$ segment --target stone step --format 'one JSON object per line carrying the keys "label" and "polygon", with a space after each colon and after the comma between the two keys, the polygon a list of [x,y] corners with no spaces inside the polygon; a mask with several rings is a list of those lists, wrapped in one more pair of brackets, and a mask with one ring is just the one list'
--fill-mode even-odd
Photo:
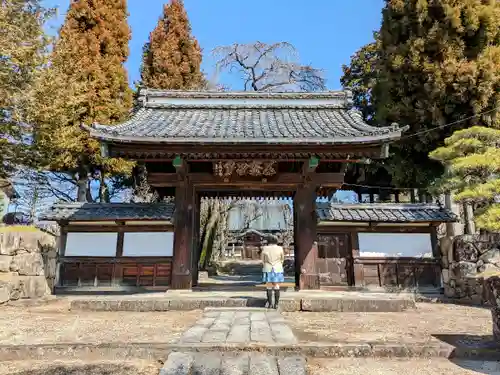
{"label": "stone step", "polygon": [[[231,308],[264,307],[266,302],[266,297],[264,291],[251,293],[239,292],[209,292],[196,292],[173,294],[154,298],[140,297],[110,297],[112,296],[87,298],[72,297],[70,303],[70,310],[95,311],[182,311],[203,309],[209,307],[227,307]],[[403,297],[385,297],[379,294],[367,295],[346,294],[335,296],[322,295],[321,292],[308,294],[291,292],[285,292],[281,295],[279,310],[289,312],[297,311],[324,312],[334,311],[339,312],[399,312],[415,308],[415,299]]]}
{"label": "stone step", "polygon": [[160,375],[189,375],[193,374],[202,375],[278,375],[282,374],[291,375],[306,375],[306,361],[304,357],[300,356],[277,357],[258,353],[227,354],[213,353],[205,354],[185,352],[175,352],[170,354],[167,360],[160,371]]}

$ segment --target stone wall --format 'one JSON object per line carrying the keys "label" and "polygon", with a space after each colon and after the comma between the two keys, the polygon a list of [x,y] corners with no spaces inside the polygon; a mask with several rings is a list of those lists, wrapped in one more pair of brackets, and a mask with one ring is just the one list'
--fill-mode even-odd
{"label": "stone wall", "polygon": [[440,244],[442,253],[443,265],[443,279],[445,296],[465,303],[482,304],[486,303],[486,297],[483,291],[483,280],[475,277],[482,272],[500,272],[500,234],[477,234],[475,235],[462,235],[458,236],[453,239],[449,237],[443,237]]}
{"label": "stone wall", "polygon": [[38,231],[36,232],[0,232],[0,304],[13,300],[42,297],[51,293],[55,284],[56,274],[57,254],[55,237],[43,232]]}

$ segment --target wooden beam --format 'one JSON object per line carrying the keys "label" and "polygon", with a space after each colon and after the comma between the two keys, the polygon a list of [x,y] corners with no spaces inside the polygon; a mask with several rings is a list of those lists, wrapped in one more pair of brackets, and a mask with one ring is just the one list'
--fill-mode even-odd
{"label": "wooden beam", "polygon": [[[171,160],[177,155],[222,155],[226,154],[233,155],[244,158],[251,158],[255,155],[274,155],[293,154],[297,155],[301,158],[308,159],[310,155],[339,155],[333,158],[338,159],[349,156],[351,160],[353,156],[380,158],[382,151],[382,146],[376,143],[368,144],[354,144],[336,145],[326,144],[322,145],[312,144],[239,144],[236,152],[234,144],[230,143],[226,144],[143,144],[135,143],[108,143],[110,156],[123,155],[131,155],[129,156],[144,155],[144,159]],[[214,160],[211,156],[205,158]]]}
{"label": "wooden beam", "polygon": [[[304,176],[300,173],[282,173],[258,180],[236,176],[232,176],[226,179],[215,176],[209,173],[193,173],[188,175],[191,182],[195,187],[219,188],[221,187],[242,189],[269,189],[274,186],[281,186],[285,188],[295,188],[304,182]],[[309,176],[312,184],[321,187],[332,187],[337,188],[341,187],[344,181],[344,173],[310,173]],[[183,179],[179,179],[179,173],[163,173],[153,172],[148,174],[148,183],[154,187],[175,187],[183,184]]]}

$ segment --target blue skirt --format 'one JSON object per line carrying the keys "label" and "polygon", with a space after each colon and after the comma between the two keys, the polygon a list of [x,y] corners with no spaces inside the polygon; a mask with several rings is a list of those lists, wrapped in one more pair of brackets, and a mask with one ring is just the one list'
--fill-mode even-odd
{"label": "blue skirt", "polygon": [[262,282],[265,283],[283,283],[284,281],[284,276],[283,272],[276,272],[273,270],[270,272],[263,272],[262,275]]}

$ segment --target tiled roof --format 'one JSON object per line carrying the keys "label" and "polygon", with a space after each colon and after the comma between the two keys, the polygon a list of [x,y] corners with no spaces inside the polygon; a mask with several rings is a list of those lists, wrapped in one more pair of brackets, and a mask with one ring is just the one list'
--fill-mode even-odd
{"label": "tiled roof", "polygon": [[360,113],[351,109],[349,95],[345,92],[309,93],[238,93],[149,91],[142,95],[142,105],[127,122],[114,126],[106,126],[95,124],[88,128],[92,136],[107,141],[128,142],[132,141],[154,143],[258,143],[262,144],[287,143],[332,144],[367,143],[375,143],[399,138],[403,130],[396,125],[388,127],[373,127],[364,122]]}
{"label": "tiled roof", "polygon": [[[450,211],[438,207],[425,204],[340,204],[318,203],[317,208],[318,221],[323,222],[337,221],[342,222],[374,222],[397,223],[426,222],[447,222],[456,221],[457,217]],[[168,221],[172,220],[175,207],[174,203],[110,203],[106,204],[94,203],[71,203],[67,204],[56,204],[47,212],[41,215],[38,219],[46,221],[104,221],[145,220],[163,220]]]}
{"label": "tiled roof", "polygon": [[159,220],[170,221],[173,217],[175,205],[171,203],[80,203],[70,203],[66,204],[57,204],[53,206],[39,217],[40,220],[49,221],[109,221],[140,220]]}
{"label": "tiled roof", "polygon": [[457,216],[450,211],[436,206],[425,204],[338,204],[322,203],[317,205],[317,213],[319,221],[360,222],[408,223],[423,222],[451,222],[457,220]]}

